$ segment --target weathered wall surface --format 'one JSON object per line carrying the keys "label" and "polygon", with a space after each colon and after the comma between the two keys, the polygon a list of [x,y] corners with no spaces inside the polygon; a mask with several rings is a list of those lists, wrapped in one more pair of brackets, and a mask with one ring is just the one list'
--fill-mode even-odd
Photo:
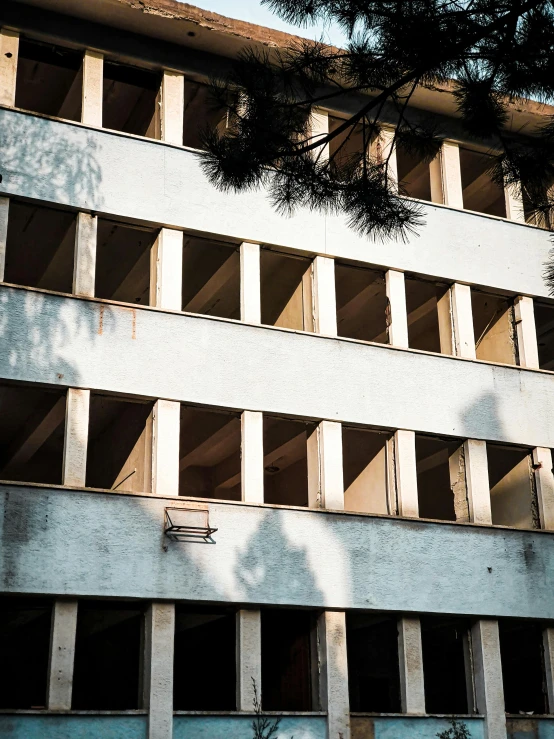
{"label": "weathered wall surface", "polygon": [[[351,720],[352,728],[352,739],[436,739],[438,733],[451,728],[450,720],[446,718],[416,717],[370,717],[352,716]],[[480,718],[459,719],[467,726],[470,733],[471,739],[484,739],[484,721]]]}
{"label": "weathered wall surface", "polygon": [[147,716],[115,715],[66,715],[0,714],[0,736],[4,739],[95,739],[100,736],[104,739],[147,739]]}
{"label": "weathered wall surface", "polygon": [[507,722],[508,739],[554,739],[554,719],[524,717],[526,718],[507,718]]}

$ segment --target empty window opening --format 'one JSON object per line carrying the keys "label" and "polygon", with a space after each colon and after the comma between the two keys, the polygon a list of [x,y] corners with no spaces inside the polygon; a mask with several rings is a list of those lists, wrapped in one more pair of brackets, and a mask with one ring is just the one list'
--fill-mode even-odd
{"label": "empty window opening", "polygon": [[548,705],[541,624],[502,618],[499,623],[500,646],[504,692],[505,709],[508,714],[548,714]]}
{"label": "empty window opening", "polygon": [[144,607],[135,603],[92,601],[80,601],[78,610],[75,652],[72,705],[72,710],[133,710],[141,707],[140,691],[141,652],[144,624]]}
{"label": "empty window opening", "polygon": [[261,249],[261,323],[287,328],[308,331],[314,331],[312,304],[312,283],[311,260],[265,249]]}
{"label": "empty window opening", "polygon": [[2,596],[0,600],[0,661],[4,678],[0,695],[0,709],[41,709],[46,707],[52,604],[49,600],[25,598],[17,598]]}
{"label": "empty window opening", "polygon": [[76,222],[75,214],[69,211],[35,205],[11,199],[9,206],[5,272],[4,280],[9,283],[68,293],[72,293]]}
{"label": "empty window opening", "polygon": [[487,443],[488,470],[491,495],[492,523],[496,525],[504,525],[519,528],[539,528],[538,508],[531,454],[529,449],[498,444]]}
{"label": "empty window opening", "polygon": [[387,307],[387,300],[384,273],[374,270],[337,263],[335,267],[335,278],[336,290],[338,335],[354,339],[383,343],[388,342],[386,321]]}
{"label": "empty window opening", "polygon": [[517,336],[514,318],[513,300],[502,296],[485,293],[472,289],[471,294],[474,332],[476,345],[476,359],[509,364],[517,364]]}
{"label": "empty window opening", "polygon": [[[336,136],[330,141],[329,148],[329,158],[331,162],[331,168],[334,173],[340,176],[341,171],[347,170],[351,168],[356,169],[362,165],[364,157],[364,152],[369,152],[370,146],[368,140],[369,131],[366,128],[365,138],[363,124],[358,124],[350,126],[344,131]],[[346,120],[329,115],[329,133],[333,133],[337,129],[346,121]]]}
{"label": "empty window opening", "polygon": [[189,312],[235,319],[240,319],[240,255],[238,249],[231,245],[194,237],[185,237],[183,257],[183,293],[182,310]]}
{"label": "empty window opening", "polygon": [[44,388],[33,384],[23,385],[0,382],[0,479],[47,484],[62,484],[62,476],[66,399],[65,391],[55,388]]}
{"label": "empty window opening", "polygon": [[351,511],[382,514],[392,514],[389,497],[388,474],[388,440],[391,435],[387,432],[343,426],[342,432],[343,446],[343,467],[345,498],[345,510]]}
{"label": "empty window opening", "polygon": [[[309,496],[308,471],[308,439],[315,431],[315,425],[301,421],[264,415],[263,428],[264,458],[264,502],[283,505],[308,506]],[[317,454],[314,448],[313,455]]]}
{"label": "empty window opening", "polygon": [[419,513],[421,517],[441,520],[465,522],[469,521],[469,511],[466,484],[464,448],[461,441],[416,434],[415,439]]}
{"label": "empty window opening", "polygon": [[191,80],[185,80],[184,89],[184,145],[196,149],[202,149],[202,136],[205,131],[219,128],[223,134],[226,127],[227,117],[227,111],[213,95],[210,89],[207,85],[195,82]]}
{"label": "empty window opening", "polygon": [[103,127],[110,129],[156,139],[161,139],[160,97],[161,79],[161,73],[116,62],[105,60],[104,65],[103,102]]}
{"label": "empty window opening", "polygon": [[535,301],[534,305],[538,347],[539,363],[539,367],[544,370],[554,370],[554,305],[552,305]]}
{"label": "empty window opening", "polygon": [[158,235],[158,230],[145,228],[99,218],[98,221],[95,295],[100,298],[143,305],[150,305],[151,249]]}
{"label": "empty window opening", "polygon": [[348,680],[350,700],[350,708],[352,712],[377,713],[401,713],[401,707],[397,617],[388,615],[347,613],[346,626],[347,630]]}
{"label": "empty window opening", "polygon": [[506,205],[504,189],[491,179],[490,170],[494,164],[494,160],[492,156],[461,147],[459,148],[464,209],[501,217],[506,217]]}
{"label": "empty window opening", "polygon": [[439,301],[446,292],[447,288],[432,282],[413,278],[405,278],[408,331],[408,341],[411,348],[433,352],[441,353],[441,331],[439,323]]}
{"label": "empty window opening", "polygon": [[38,113],[77,121],[81,121],[82,91],[82,67],[83,53],[48,43],[41,43],[21,36],[19,46],[17,72],[15,105],[19,108]]}
{"label": "empty window opening", "polygon": [[176,616],[174,666],[174,711],[236,711],[236,651],[235,632],[236,614],[234,610],[219,608],[191,608],[185,605],[176,605]]}
{"label": "empty window opening", "polygon": [[261,611],[261,655],[262,677],[262,706],[265,711],[310,711],[317,710],[317,643],[316,620],[314,614],[308,611],[281,609],[269,609]]}
{"label": "empty window opening", "polygon": [[152,468],[152,402],[136,401],[92,392],[90,403],[89,428],[89,439],[87,459],[86,487],[136,492],[151,492]]}
{"label": "empty window opening", "polygon": [[231,500],[241,500],[241,417],[235,413],[198,408],[182,405],[181,410],[180,437],[180,471],[179,494],[184,496]]}
{"label": "empty window opening", "polygon": [[448,618],[437,616],[422,616],[421,621],[422,648],[426,710],[427,714],[468,714],[473,712],[473,688],[469,623],[462,619]]}
{"label": "empty window opening", "polygon": [[427,201],[431,201],[431,180],[429,163],[421,159],[421,157],[406,150],[401,144],[397,144],[396,149],[397,165],[399,188],[400,192],[409,197]]}

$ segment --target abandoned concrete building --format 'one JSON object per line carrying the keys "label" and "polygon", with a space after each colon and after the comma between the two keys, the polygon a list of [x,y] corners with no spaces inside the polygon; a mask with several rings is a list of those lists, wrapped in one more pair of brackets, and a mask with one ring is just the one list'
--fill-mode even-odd
{"label": "abandoned concrete building", "polygon": [[[262,712],[281,717],[279,739],[432,739],[457,716],[475,739],[554,739],[554,329],[554,305],[541,277],[550,246],[548,224],[533,222],[525,202],[490,181],[489,152],[463,138],[449,88],[419,89],[411,108],[438,116],[449,134],[437,159],[426,165],[399,148],[393,157],[407,195],[423,202],[426,224],[408,243],[372,242],[355,235],[342,218],[303,211],[288,219],[275,213],[263,192],[221,194],[203,176],[197,154],[202,126],[220,120],[205,83],[241,49],[286,46],[291,37],[168,0],[2,0],[0,7],[0,559],[0,736],[8,739],[249,739],[257,686]],[[514,128],[534,124],[553,111],[530,102],[511,110]],[[349,111],[320,109],[313,117],[314,128],[330,131]],[[385,147],[392,131],[385,126],[380,135]]]}

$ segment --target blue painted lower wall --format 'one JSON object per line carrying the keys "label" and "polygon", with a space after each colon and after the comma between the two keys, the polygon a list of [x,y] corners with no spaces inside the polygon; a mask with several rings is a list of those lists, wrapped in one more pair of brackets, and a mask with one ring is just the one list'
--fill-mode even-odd
{"label": "blue painted lower wall", "polygon": [[[378,717],[352,716],[351,723],[352,734],[351,739],[437,739],[437,734],[450,728],[451,724],[449,719],[445,718],[425,717]],[[466,724],[470,732],[471,739],[484,739],[484,720],[480,718],[459,719]]]}
{"label": "blue painted lower wall", "polygon": [[[252,726],[253,716],[175,716],[174,721],[173,739],[250,739],[255,735]],[[283,716],[280,721],[278,731],[272,739],[317,739],[326,739],[326,716]]]}
{"label": "blue painted lower wall", "polygon": [[65,715],[56,714],[48,715],[19,715],[0,715],[0,737],[6,739],[147,739],[147,727],[148,719],[146,715],[131,716]]}

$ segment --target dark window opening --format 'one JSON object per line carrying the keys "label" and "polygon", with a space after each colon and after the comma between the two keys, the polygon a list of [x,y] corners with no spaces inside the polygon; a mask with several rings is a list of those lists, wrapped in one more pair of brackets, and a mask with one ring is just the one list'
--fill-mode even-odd
{"label": "dark window opening", "polygon": [[420,156],[406,150],[401,144],[397,144],[396,149],[397,165],[399,189],[402,194],[412,198],[428,201],[432,201],[431,192],[431,179],[429,163],[421,160]]}
{"label": "dark window opening", "polygon": [[529,449],[498,444],[487,443],[488,470],[491,495],[492,523],[496,525],[504,525],[519,528],[539,528],[538,507],[531,456]]}
{"label": "dark window opening", "polygon": [[380,343],[388,343],[386,318],[387,312],[387,300],[384,273],[369,269],[336,263],[335,272],[338,335],[349,338]]}
{"label": "dark window opening", "polygon": [[548,705],[541,624],[505,619],[501,619],[499,623],[500,646],[505,707],[506,712],[510,714],[529,713],[548,714]]}
{"label": "dark window opening", "polygon": [[[368,140],[368,133],[366,130],[365,137],[362,124],[358,124],[350,126],[343,132],[334,137],[330,142],[329,147],[329,158],[331,162],[331,171],[340,176],[341,171],[345,170],[356,169],[362,166],[364,160],[364,156],[369,156],[371,144]],[[344,120],[333,116],[329,116],[329,133],[332,133],[345,122]]]}
{"label": "dark window opening", "polygon": [[476,346],[476,359],[509,364],[517,364],[517,336],[514,318],[513,300],[506,297],[480,292],[472,288],[471,295],[474,331]]}
{"label": "dark window opening", "polygon": [[459,147],[464,209],[470,210],[486,214],[502,217],[506,217],[506,204],[504,188],[498,185],[491,177],[490,170],[494,163],[494,158],[489,155]]}
{"label": "dark window opening", "polygon": [[287,328],[313,332],[311,260],[304,258],[262,249],[260,257],[261,281],[261,323]]}
{"label": "dark window opening", "polygon": [[347,641],[350,706],[351,712],[384,713],[400,713],[401,707],[397,619],[393,616],[347,613]]}
{"label": "dark window opening", "polygon": [[406,278],[405,282],[406,292],[406,301],[408,328],[408,340],[410,348],[441,353],[441,335],[439,323],[439,300],[445,293],[447,288],[432,282],[413,278]]}
{"label": "dark window opening", "polygon": [[206,85],[185,79],[184,92],[184,145],[196,149],[202,149],[202,135],[206,130],[220,129],[223,134],[227,124],[227,111],[212,95],[210,88]]}
{"label": "dark window opening", "polygon": [[468,714],[473,703],[473,691],[471,670],[469,624],[462,619],[427,616],[422,616],[421,621],[422,647],[426,710],[427,714]]}
{"label": "dark window opening", "polygon": [[264,415],[263,425],[264,461],[264,502],[283,505],[308,506],[309,502],[308,467],[308,454],[307,450],[308,438],[315,430],[315,425],[307,422]]}
{"label": "dark window opening", "polygon": [[235,319],[240,319],[240,255],[238,249],[231,245],[194,237],[185,237],[183,257],[183,293],[182,310],[189,312]]}
{"label": "dark window opening", "polygon": [[383,514],[392,514],[388,493],[387,442],[391,435],[387,432],[343,426],[342,432],[343,446],[343,469],[345,497],[345,510],[352,511]]}
{"label": "dark window opening", "polygon": [[538,347],[539,363],[540,368],[546,370],[554,370],[554,305],[552,305],[535,301],[534,305]]}
{"label": "dark window opening", "polygon": [[159,101],[159,95],[161,84],[161,73],[115,62],[105,61],[104,66],[103,101],[103,127],[110,129],[156,139],[161,139],[161,123]]}
{"label": "dark window opening", "polygon": [[419,513],[419,517],[451,521],[469,521],[469,516],[465,476],[465,467],[462,441],[446,439],[416,433],[415,438]]}
{"label": "dark window opening", "polygon": [[176,611],[175,650],[174,659],[174,711],[236,711],[236,651],[235,634],[236,612],[228,609],[202,608],[191,608],[177,604]]}

